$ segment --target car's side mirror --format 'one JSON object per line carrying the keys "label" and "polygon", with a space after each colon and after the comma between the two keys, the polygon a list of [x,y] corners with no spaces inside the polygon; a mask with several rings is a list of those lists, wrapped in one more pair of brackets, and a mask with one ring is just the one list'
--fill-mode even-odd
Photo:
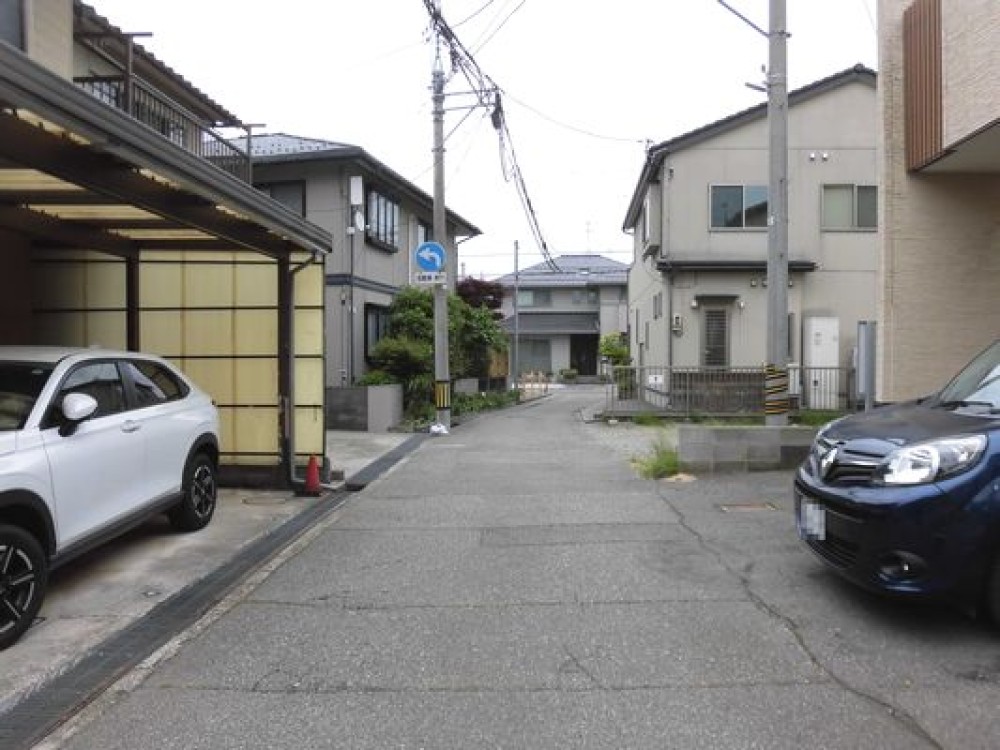
{"label": "car's side mirror", "polygon": [[98,407],[98,403],[92,396],[82,393],[70,393],[65,396],[61,404],[61,411],[65,421],[60,428],[59,433],[64,437],[72,434],[80,423],[93,415]]}

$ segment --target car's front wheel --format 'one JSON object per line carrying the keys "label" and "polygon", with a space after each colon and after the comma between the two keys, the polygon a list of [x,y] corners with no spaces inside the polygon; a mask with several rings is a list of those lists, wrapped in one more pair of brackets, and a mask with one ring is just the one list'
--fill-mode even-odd
{"label": "car's front wheel", "polygon": [[204,453],[198,453],[190,459],[185,469],[182,482],[183,496],[180,502],[169,512],[169,519],[174,527],[182,531],[193,531],[201,529],[208,524],[214,513],[217,498],[216,467],[214,461]]}
{"label": "car's front wheel", "polygon": [[0,525],[0,649],[5,649],[17,641],[33,622],[40,608],[46,589],[48,577],[48,562],[42,547],[36,538],[18,526]]}

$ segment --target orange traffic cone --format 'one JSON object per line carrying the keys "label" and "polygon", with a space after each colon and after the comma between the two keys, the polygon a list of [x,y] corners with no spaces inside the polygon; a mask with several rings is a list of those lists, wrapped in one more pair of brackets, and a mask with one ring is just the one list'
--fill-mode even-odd
{"label": "orange traffic cone", "polygon": [[303,492],[307,495],[312,496],[318,496],[323,492],[320,484],[318,459],[313,454],[309,459],[306,471],[305,484]]}

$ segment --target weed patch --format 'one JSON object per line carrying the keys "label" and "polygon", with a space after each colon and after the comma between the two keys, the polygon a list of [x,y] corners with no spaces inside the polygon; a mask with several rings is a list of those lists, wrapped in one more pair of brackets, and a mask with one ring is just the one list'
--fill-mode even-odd
{"label": "weed patch", "polygon": [[679,460],[676,452],[661,439],[654,446],[652,451],[645,456],[633,460],[633,465],[641,476],[646,479],[660,479],[674,476],[679,473]]}

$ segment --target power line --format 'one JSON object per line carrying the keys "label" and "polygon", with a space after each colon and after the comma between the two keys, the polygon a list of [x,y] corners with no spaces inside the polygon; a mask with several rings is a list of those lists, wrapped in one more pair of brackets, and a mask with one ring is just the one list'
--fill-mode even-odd
{"label": "power line", "polygon": [[514,14],[522,8],[525,4],[526,0],[521,0],[521,2],[509,12],[505,18],[483,39],[475,45],[475,51],[480,52],[496,35],[506,24]]}
{"label": "power line", "polygon": [[548,122],[572,131],[598,139],[618,142],[637,143],[644,143],[648,140],[644,138],[623,137],[604,135],[600,134],[578,127],[569,124],[551,117],[528,104],[505,92],[505,97],[537,115]]}
{"label": "power line", "polygon": [[[431,20],[431,28],[439,40],[447,47],[453,71],[461,73],[478,99],[478,104],[490,112],[491,120],[500,142],[501,168],[506,180],[514,183],[532,234],[548,265],[555,270],[560,270],[550,253],[518,162],[502,105],[501,90],[482,70],[478,63],[445,20],[434,0],[422,0]],[[518,5],[507,18],[522,6]]]}

